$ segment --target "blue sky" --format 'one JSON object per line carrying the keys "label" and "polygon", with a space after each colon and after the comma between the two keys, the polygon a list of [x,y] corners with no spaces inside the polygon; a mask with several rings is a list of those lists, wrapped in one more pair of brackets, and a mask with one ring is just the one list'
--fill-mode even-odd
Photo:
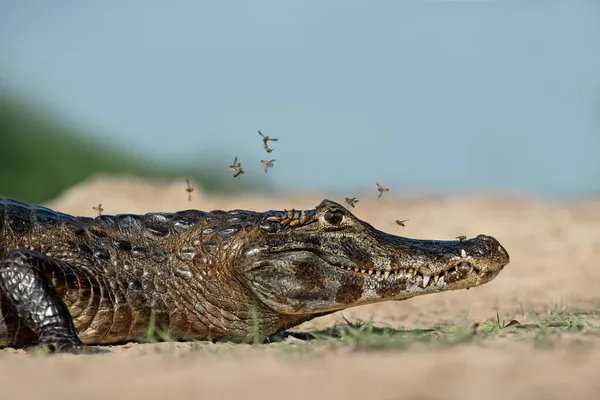
{"label": "blue sky", "polygon": [[[267,176],[280,190],[307,188],[350,191],[381,183],[402,194],[413,191],[455,192],[489,190],[553,196],[582,196],[600,193],[600,1],[501,1],[222,1],[66,1],[0,0],[0,76],[4,86],[22,91],[50,105],[62,115],[136,154],[146,154],[159,161],[199,161],[220,155],[225,169],[237,154],[248,173],[263,174],[259,159],[268,157],[278,160]],[[280,139],[270,157],[264,152],[257,130]]]}

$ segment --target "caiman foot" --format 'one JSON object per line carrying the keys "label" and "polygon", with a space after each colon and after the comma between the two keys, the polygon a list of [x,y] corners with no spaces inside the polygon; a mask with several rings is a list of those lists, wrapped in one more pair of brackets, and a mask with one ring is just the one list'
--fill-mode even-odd
{"label": "caiman foot", "polygon": [[107,352],[107,350],[85,346],[78,336],[70,312],[54,288],[49,277],[53,275],[64,276],[68,274],[69,266],[37,252],[24,249],[8,252],[0,261],[0,291],[12,307],[14,312],[22,324],[37,334],[39,346],[46,352],[55,353],[90,354]]}
{"label": "caiman foot", "polygon": [[65,354],[84,355],[101,354],[105,354],[110,353],[108,350],[97,347],[88,346],[84,345],[78,345],[68,344],[61,342],[54,342],[56,343],[42,344],[35,347],[39,350],[45,354]]}
{"label": "caiman foot", "polygon": [[54,354],[102,354],[107,353],[110,351],[97,347],[85,346],[77,336],[72,334],[60,326],[54,326],[50,327],[46,327],[43,334],[40,336],[37,348],[41,350],[45,353]]}

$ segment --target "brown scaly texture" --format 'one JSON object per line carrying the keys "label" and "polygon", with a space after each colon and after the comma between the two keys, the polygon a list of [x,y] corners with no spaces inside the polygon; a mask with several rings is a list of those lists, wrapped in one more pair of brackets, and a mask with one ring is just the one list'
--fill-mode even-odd
{"label": "brown scaly texture", "polygon": [[243,338],[252,334],[256,320],[261,336],[271,335],[321,315],[349,307],[380,301],[405,299],[419,295],[473,287],[491,281],[509,261],[508,253],[494,238],[482,235],[469,240],[437,241],[417,240],[386,234],[360,220],[339,204],[326,199],[313,210],[256,212],[241,210],[207,212],[190,210],[173,213],[126,214],[93,218],[77,217],[7,199],[0,199],[0,346],[19,346],[39,343],[54,351],[77,352],[97,351],[84,345],[121,343],[142,338],[147,327],[153,323],[175,340],[196,339]]}

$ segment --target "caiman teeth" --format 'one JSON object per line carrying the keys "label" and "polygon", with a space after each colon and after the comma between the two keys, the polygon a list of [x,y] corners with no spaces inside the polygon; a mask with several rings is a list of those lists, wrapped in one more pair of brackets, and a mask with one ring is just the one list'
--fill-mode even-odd
{"label": "caiman teeth", "polygon": [[422,286],[425,287],[427,286],[430,280],[431,276],[425,275],[423,277]]}
{"label": "caiman teeth", "polygon": [[357,266],[340,265],[340,267],[347,271],[362,274],[367,274],[382,281],[394,276],[404,276],[407,278],[415,278],[420,277],[422,278],[421,285],[424,288],[428,286],[431,281],[433,286],[438,285],[443,273],[444,282],[446,282],[450,274],[453,274],[479,272],[470,262],[462,261],[449,269],[434,275],[426,275],[414,268],[402,269],[404,268],[399,268],[388,270],[382,270],[361,268]]}

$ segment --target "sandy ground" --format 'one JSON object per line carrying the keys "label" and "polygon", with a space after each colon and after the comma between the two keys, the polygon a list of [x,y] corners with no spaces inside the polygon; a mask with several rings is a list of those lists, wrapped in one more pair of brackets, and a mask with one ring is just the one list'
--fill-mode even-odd
{"label": "sandy ground", "polygon": [[[348,399],[360,398],[429,400],[438,399],[504,399],[599,398],[600,378],[600,340],[596,334],[553,335],[552,346],[540,350],[529,340],[493,339],[446,347],[414,346],[407,350],[371,351],[356,352],[326,348],[307,352],[286,352],[273,345],[256,346],[203,343],[193,348],[188,344],[133,344],[111,348],[112,354],[90,357],[61,356],[41,357],[10,349],[0,350],[0,376],[3,398],[69,398],[108,399],[222,398],[301,399],[311,398]],[[492,282],[476,289],[425,296],[398,303],[386,303],[345,310],[344,317],[368,320],[372,315],[379,323],[424,328],[460,320],[468,322],[483,321],[500,313],[501,318],[527,320],[530,308],[542,312],[562,306],[584,310],[600,310],[600,199],[563,203],[503,196],[479,195],[445,198],[430,196],[402,198],[389,193],[378,201],[374,193],[351,193],[361,198],[354,214],[382,230],[416,238],[452,239],[460,235],[471,237],[484,233],[496,237],[511,254],[511,264]],[[240,208],[258,210],[291,208],[312,209],[325,197],[341,202],[347,194],[306,193],[267,197],[259,195],[214,197],[195,190],[189,203],[184,182],[149,183],[131,179],[106,179],[98,178],[73,188],[58,199],[45,205],[67,213],[94,216],[92,206],[102,203],[105,213],[163,211],[191,208],[206,210]],[[342,320],[337,313],[308,323],[299,329],[324,328]],[[391,221],[410,218],[406,227],[398,231]]]}

